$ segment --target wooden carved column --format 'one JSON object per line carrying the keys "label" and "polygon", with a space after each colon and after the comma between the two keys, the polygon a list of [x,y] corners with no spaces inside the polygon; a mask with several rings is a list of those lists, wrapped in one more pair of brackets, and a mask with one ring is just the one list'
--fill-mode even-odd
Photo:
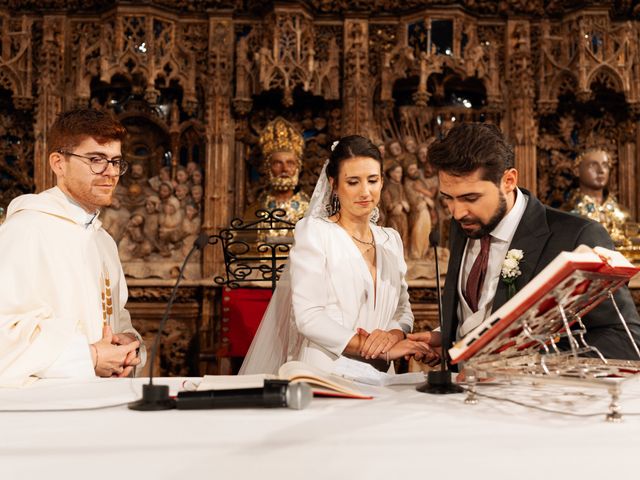
{"label": "wooden carved column", "polygon": [[621,37],[621,51],[626,54],[618,59],[625,59],[624,78],[624,84],[629,87],[625,93],[629,108],[631,120],[624,125],[619,139],[618,160],[618,200],[629,210],[632,220],[638,221],[640,212],[638,207],[640,198],[638,186],[639,185],[637,172],[640,167],[640,142],[639,138],[640,126],[637,121],[640,117],[640,46],[638,40],[638,27],[630,22],[625,22]]}
{"label": "wooden carved column", "polygon": [[343,77],[344,81],[343,88],[343,135],[358,134],[370,137],[373,132],[372,120],[373,116],[372,107],[372,83],[369,71],[369,45],[368,24],[367,20],[355,19],[346,19],[344,26],[344,72]]}
{"label": "wooden carved column", "polygon": [[[207,97],[206,129],[207,145],[206,168],[207,175],[205,188],[206,196],[204,207],[205,218],[203,228],[208,232],[217,232],[228,225],[230,220],[228,211],[232,197],[230,189],[233,165],[231,161],[233,154],[234,130],[231,109],[233,70],[233,21],[227,17],[211,17],[209,24],[209,79]],[[221,252],[214,249],[205,250],[205,259],[203,271],[204,276],[211,276],[222,264]]]}
{"label": "wooden carved column", "polygon": [[[639,178],[640,174],[640,123],[636,123],[636,132],[635,136],[636,140],[636,144],[633,173],[635,178]],[[635,217],[636,221],[640,221],[640,214],[638,206],[640,205],[640,188],[638,188],[630,198],[630,203],[635,207],[634,209]]]}
{"label": "wooden carved column", "polygon": [[623,205],[628,209],[632,219],[637,219],[637,203],[633,197],[637,189],[636,174],[636,140],[635,135],[637,126],[630,123],[621,136],[618,148],[618,176],[619,198]]}
{"label": "wooden carved column", "polygon": [[35,123],[34,170],[36,191],[42,191],[55,185],[55,178],[49,166],[47,153],[48,145],[48,130],[57,116],[63,109],[64,76],[65,34],[65,17],[58,15],[44,16],[43,23],[43,42],[41,51],[38,84],[38,90],[37,113]]}
{"label": "wooden carved column", "polygon": [[[206,137],[207,141],[205,190],[203,230],[210,234],[218,232],[229,224],[230,218],[229,212],[233,197],[229,186],[232,185],[234,130],[231,111],[233,63],[234,27],[230,17],[209,17],[209,58],[206,115]],[[213,289],[204,289],[202,304],[200,330],[200,351],[211,354],[215,348],[215,326],[214,322],[215,294]],[[203,278],[212,279],[215,272],[220,272],[223,267],[223,262],[221,249],[211,247],[203,251]],[[201,356],[200,371],[204,373],[211,372],[211,364]]]}
{"label": "wooden carved column", "polygon": [[515,147],[515,165],[519,172],[519,185],[532,192],[536,192],[536,161],[537,123],[535,116],[534,101],[535,95],[531,54],[530,31],[529,21],[509,20],[507,26],[507,53],[506,71],[509,88],[508,116],[509,136]]}

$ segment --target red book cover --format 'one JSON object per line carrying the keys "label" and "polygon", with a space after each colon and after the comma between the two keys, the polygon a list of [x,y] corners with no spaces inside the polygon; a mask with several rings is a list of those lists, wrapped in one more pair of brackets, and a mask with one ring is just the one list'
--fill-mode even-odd
{"label": "red book cover", "polygon": [[565,327],[558,304],[562,304],[569,326],[577,320],[576,316],[583,316],[607,298],[607,292],[617,290],[640,270],[625,259],[621,254],[598,247],[594,249],[582,246],[573,252],[563,252],[503,306],[448,350],[453,364],[473,358],[500,356],[505,357],[522,355],[541,348],[543,339],[548,339],[563,331]]}

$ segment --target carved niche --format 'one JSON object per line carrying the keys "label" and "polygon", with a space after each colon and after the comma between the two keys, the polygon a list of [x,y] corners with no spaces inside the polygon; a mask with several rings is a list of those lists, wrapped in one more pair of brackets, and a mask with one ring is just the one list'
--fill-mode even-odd
{"label": "carved niche", "polygon": [[573,164],[577,155],[586,149],[596,147],[605,149],[609,154],[612,165],[608,190],[636,214],[637,195],[636,170],[636,123],[638,112],[638,33],[629,22],[613,23],[607,10],[588,10],[567,16],[561,21],[542,21],[537,35],[540,43],[539,67],[540,77],[538,107],[540,128],[537,157],[538,175],[538,196],[547,203],[558,206],[563,204],[577,183],[574,177]]}
{"label": "carved niche", "polygon": [[[297,87],[329,100],[335,100],[340,97],[339,84],[339,47],[335,38],[329,40],[328,45],[316,45],[316,33],[312,17],[306,10],[298,6],[276,6],[262,22],[246,27],[239,37],[236,47],[237,68],[235,103],[250,100],[250,96],[265,91],[276,89],[282,91],[282,104],[286,107],[293,106],[293,90]],[[323,51],[317,51],[319,46],[323,46]]]}
{"label": "carved niche", "polygon": [[262,156],[256,141],[264,126],[277,115],[289,120],[305,137],[305,148],[299,188],[310,195],[325,160],[328,156],[330,143],[340,136],[342,131],[342,108],[339,101],[340,95],[340,55],[343,33],[340,27],[333,25],[314,25],[312,17],[301,7],[281,7],[276,5],[263,21],[236,26],[236,80],[233,104],[236,115],[236,154],[241,166],[236,173],[237,202],[234,214],[240,217],[246,206],[251,205],[266,185],[262,175]]}
{"label": "carved niche", "polygon": [[[208,24],[182,24],[173,17],[150,13],[144,14],[116,10],[93,22],[75,20],[70,24],[74,46],[72,51],[75,103],[111,110],[126,125],[129,135],[122,149],[131,166],[117,187],[114,204],[103,212],[103,223],[116,242],[126,275],[135,278],[170,278],[176,275],[179,267],[201,229],[204,211],[205,164],[206,148],[204,118],[204,84],[208,65],[196,62],[196,55],[208,49],[203,32],[198,30]],[[197,253],[185,272],[186,278],[201,278],[199,257]]]}
{"label": "carved niche", "polygon": [[24,16],[16,17],[0,12],[0,200],[1,218],[11,200],[21,194],[33,192],[35,188],[33,154],[35,140],[32,123],[34,98],[32,94],[33,90],[32,37],[32,20]]}
{"label": "carved niche", "polygon": [[0,224],[8,205],[15,197],[27,193],[31,193],[35,190],[33,156],[34,140],[32,123],[33,113],[29,111],[19,110],[14,105],[11,92],[2,88],[0,92],[0,210]]}
{"label": "carved niche", "polygon": [[[493,31],[480,28],[478,20],[458,10],[435,11],[407,16],[395,24],[377,25],[371,27],[370,54],[372,71],[378,72],[374,106],[375,132],[374,136],[384,148],[385,186],[382,197],[383,224],[398,229],[403,239],[408,263],[408,278],[413,281],[435,278],[435,268],[432,250],[428,248],[428,232],[434,228],[440,229],[445,246],[450,216],[437,194],[437,178],[426,161],[429,145],[445,133],[457,121],[487,121],[499,124],[502,120],[505,102],[499,80],[500,74],[499,52],[504,40]],[[442,258],[446,259],[448,252],[443,251]]]}

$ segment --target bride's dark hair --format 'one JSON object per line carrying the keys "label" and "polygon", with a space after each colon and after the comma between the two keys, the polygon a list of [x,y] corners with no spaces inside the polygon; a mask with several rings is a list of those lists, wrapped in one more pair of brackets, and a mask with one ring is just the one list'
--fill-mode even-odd
{"label": "bride's dark hair", "polygon": [[379,150],[368,138],[358,135],[350,135],[340,139],[333,149],[329,158],[329,162],[326,169],[327,176],[335,181],[338,177],[340,167],[343,161],[356,157],[362,157],[371,158],[379,162],[382,169],[382,157]]}

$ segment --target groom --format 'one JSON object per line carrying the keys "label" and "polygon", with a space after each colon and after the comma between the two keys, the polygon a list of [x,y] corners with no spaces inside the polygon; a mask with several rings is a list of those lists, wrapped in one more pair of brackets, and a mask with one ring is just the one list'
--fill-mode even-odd
{"label": "groom", "polygon": [[[521,273],[515,280],[516,290],[521,289],[561,252],[574,250],[578,245],[598,246],[613,249],[613,242],[603,227],[596,222],[544,206],[528,191],[517,186],[518,172],[514,167],[514,153],[497,127],[487,124],[457,124],[443,140],[435,143],[429,150],[429,163],[438,170],[440,193],[452,215],[449,243],[450,255],[443,296],[443,324],[441,332],[425,332],[408,335],[411,339],[425,341],[435,348],[444,343],[445,350],[488,317],[507,301],[507,286],[500,278],[501,267],[508,252],[517,249],[523,252],[519,265]],[[587,331],[585,341],[596,348],[607,358],[639,360],[615,311],[613,303],[607,299],[583,318]],[[640,318],[626,286],[616,292],[615,299],[637,344],[640,343]]]}

